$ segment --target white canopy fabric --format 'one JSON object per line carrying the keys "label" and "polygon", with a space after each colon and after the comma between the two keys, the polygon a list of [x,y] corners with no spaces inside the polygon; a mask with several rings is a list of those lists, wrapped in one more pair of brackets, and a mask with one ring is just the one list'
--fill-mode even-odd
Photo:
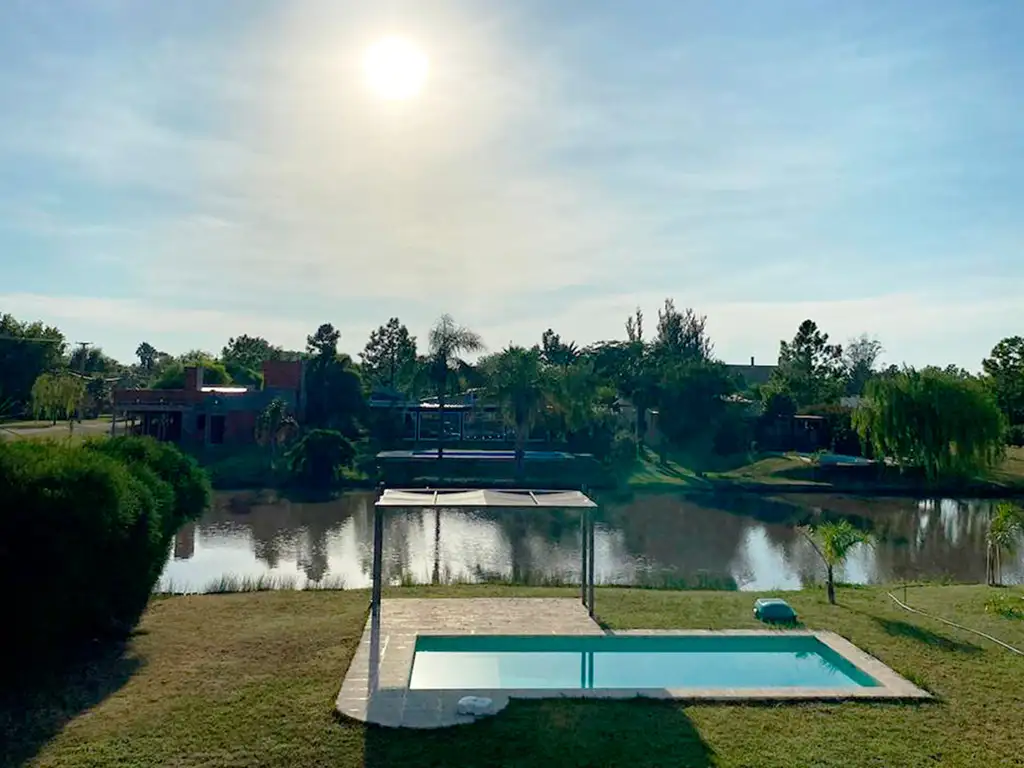
{"label": "white canopy fabric", "polygon": [[377,507],[477,508],[492,507],[519,508],[594,508],[598,505],[581,491],[527,490],[494,490],[490,489],[460,490],[385,489],[376,503]]}

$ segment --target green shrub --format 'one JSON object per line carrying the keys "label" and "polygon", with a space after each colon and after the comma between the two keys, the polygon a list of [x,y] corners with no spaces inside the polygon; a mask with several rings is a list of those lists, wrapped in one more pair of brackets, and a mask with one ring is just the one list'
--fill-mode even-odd
{"label": "green shrub", "polygon": [[353,445],[342,433],[335,430],[315,429],[307,433],[291,450],[288,455],[290,468],[294,479],[301,484],[315,488],[327,488],[338,481],[342,467],[350,467],[356,455],[356,451]]}
{"label": "green shrub", "polygon": [[1008,427],[1006,434],[1006,443],[1011,446],[1020,447],[1024,447],[1024,425],[1019,424]]}
{"label": "green shrub", "polygon": [[1020,620],[1024,621],[1024,595],[1010,593],[997,595],[990,597],[985,604],[985,612],[996,614],[1008,619]]}
{"label": "green shrub", "polygon": [[89,441],[84,445],[88,450],[102,453],[132,466],[141,464],[149,468],[161,479],[172,487],[174,501],[171,515],[167,521],[167,527],[173,533],[185,523],[199,517],[209,504],[211,493],[209,478],[193,457],[185,454],[172,444],[160,442],[150,437],[123,436],[114,438]]}
{"label": "green shrub", "polygon": [[109,448],[42,441],[11,441],[0,443],[0,576],[9,587],[5,612],[5,660],[14,671],[34,668],[36,662],[52,663],[60,652],[74,648],[91,639],[130,628],[143,611],[164,564],[172,538],[184,516],[196,516],[196,504],[205,502],[203,477],[175,459],[173,446],[149,446],[151,441],[133,438],[112,441]]}
{"label": "green shrub", "polygon": [[620,432],[614,438],[606,461],[614,468],[619,469],[625,469],[631,467],[636,463],[637,457],[637,443],[633,436],[625,432]]}

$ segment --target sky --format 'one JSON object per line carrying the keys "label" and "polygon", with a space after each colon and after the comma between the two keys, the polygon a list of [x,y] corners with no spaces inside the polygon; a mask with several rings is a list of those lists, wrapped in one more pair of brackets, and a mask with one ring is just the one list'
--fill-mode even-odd
{"label": "sky", "polygon": [[[298,350],[320,322],[340,329],[342,351],[358,354],[372,329],[398,315],[420,339],[443,311],[479,332],[490,349],[537,342],[546,327],[580,343],[624,337],[624,318],[639,305],[652,332],[665,297],[706,315],[717,355],[727,362],[774,363],[780,342],[809,317],[839,343],[864,332],[882,340],[885,362],[957,364],[974,370],[999,339],[1024,333],[1024,47],[1024,5],[1017,0],[858,1],[596,0],[301,2],[175,0],[3,0],[0,14],[0,312],[59,325],[71,341],[89,341],[127,362],[143,339],[172,354],[196,348],[217,352],[230,336],[249,333]],[[367,88],[360,65],[369,45],[395,34],[418,46],[431,64],[424,91],[407,101],[386,101]]]}

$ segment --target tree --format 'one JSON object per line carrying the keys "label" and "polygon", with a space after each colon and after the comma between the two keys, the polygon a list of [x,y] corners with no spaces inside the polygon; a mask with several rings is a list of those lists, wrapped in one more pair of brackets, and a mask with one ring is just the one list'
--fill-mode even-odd
{"label": "tree", "polygon": [[161,372],[152,385],[152,389],[184,389],[186,385],[186,379],[185,368],[192,366],[203,368],[203,386],[228,386],[231,382],[230,376],[222,364],[207,357],[200,357],[190,353],[183,359],[171,361]]}
{"label": "tree", "polygon": [[477,333],[463,326],[458,325],[449,314],[443,314],[430,330],[428,341],[428,378],[437,397],[440,417],[438,449],[438,458],[443,458],[443,443],[445,435],[445,402],[451,382],[453,370],[466,364],[460,356],[465,354],[478,352],[484,349],[483,342]]}
{"label": "tree", "polygon": [[262,444],[268,445],[270,449],[270,464],[271,470],[275,470],[277,451],[280,443],[297,429],[297,423],[289,412],[286,402],[280,398],[274,398],[261,413],[257,422],[257,440]]}
{"label": "tree", "polygon": [[153,372],[159,352],[155,347],[147,342],[141,342],[137,348],[135,353],[139,360],[139,365],[147,374]]}
{"label": "tree", "polygon": [[364,379],[372,385],[385,386],[394,391],[407,391],[411,385],[417,356],[416,339],[410,335],[407,327],[396,317],[392,317],[386,324],[371,332],[370,338],[360,356],[363,368]]}
{"label": "tree", "polygon": [[33,409],[37,417],[50,418],[55,425],[59,417],[66,417],[69,421],[69,429],[73,427],[73,416],[81,405],[86,393],[86,380],[66,373],[49,374],[45,373],[38,377],[31,391]]}
{"label": "tree", "polygon": [[891,460],[902,468],[922,467],[929,479],[971,476],[995,465],[1003,456],[1004,419],[991,393],[977,379],[957,377],[934,367],[919,371],[907,369],[898,374],[874,378],[867,384],[864,400],[854,412],[852,422],[863,443],[871,447],[875,456]]}
{"label": "tree", "polygon": [[575,342],[563,343],[559,335],[549,328],[542,334],[541,353],[542,361],[549,365],[566,367],[570,365],[578,359],[580,352]]}
{"label": "tree", "polygon": [[734,392],[734,384],[724,364],[695,360],[680,359],[664,365],[659,372],[659,383],[657,389],[661,432],[676,445],[690,444],[705,452],[709,452],[712,439],[727,407],[724,397]]}
{"label": "tree", "polygon": [[1003,553],[1013,555],[1021,537],[1024,533],[1024,511],[1010,503],[1000,503],[995,507],[989,522],[989,527],[986,537],[986,581],[989,586],[1001,586],[1002,558]]}
{"label": "tree", "polygon": [[866,533],[854,527],[848,520],[843,519],[837,522],[823,522],[813,526],[801,528],[802,532],[826,566],[826,576],[827,596],[830,604],[835,604],[834,568],[843,564],[851,551],[857,544],[871,544],[871,539]]}
{"label": "tree", "polygon": [[116,373],[120,368],[120,364],[115,360],[104,354],[101,348],[96,346],[87,348],[79,345],[72,353],[67,366],[73,371],[89,374],[105,374]]}
{"label": "tree", "polygon": [[55,370],[62,366],[67,343],[59,329],[39,322],[20,322],[10,314],[0,314],[0,400],[9,403],[11,411],[19,411],[31,402],[33,384],[41,374]]}
{"label": "tree", "polygon": [[841,346],[828,344],[828,335],[821,332],[813,321],[804,320],[792,342],[781,341],[778,364],[768,384],[769,391],[788,392],[800,407],[812,404],[826,403],[837,401],[842,390],[843,371]]}
{"label": "tree", "polygon": [[635,310],[634,314],[628,317],[625,323],[625,328],[628,342],[643,343],[643,313],[639,305]]}
{"label": "tree", "polygon": [[1000,407],[1010,425],[1024,424],[1024,337],[1014,336],[1000,341],[993,349],[989,357],[983,361],[982,366],[989,379],[989,383]]}
{"label": "tree", "polygon": [[322,324],[313,335],[307,337],[307,351],[310,356],[306,377],[306,420],[311,426],[339,430],[349,437],[355,437],[358,431],[358,423],[365,406],[359,374],[353,368],[351,359],[346,355],[338,353],[337,349],[340,333],[330,324]]}
{"label": "tree", "polygon": [[293,447],[288,456],[291,470],[294,476],[309,487],[320,488],[328,488],[337,481],[342,468],[351,466],[355,456],[355,449],[352,444],[346,437],[336,430],[314,429],[309,432]]}
{"label": "tree", "polygon": [[875,366],[883,350],[880,341],[865,334],[850,340],[843,353],[843,364],[846,375],[846,395],[856,396],[862,394],[868,381],[875,373]]}
{"label": "tree", "polygon": [[550,379],[546,376],[538,347],[527,349],[516,346],[509,346],[495,357],[492,363],[493,371],[489,389],[501,407],[505,420],[515,430],[515,451],[517,471],[522,471],[525,444],[530,432],[550,399]]}
{"label": "tree", "polygon": [[262,337],[243,334],[237,337],[232,337],[221,351],[221,359],[226,367],[236,366],[240,369],[246,369],[257,373],[262,371],[263,362],[281,359],[283,352],[281,348],[273,345],[266,339]]}
{"label": "tree", "polygon": [[681,312],[677,310],[672,299],[666,298],[663,309],[659,309],[657,331],[653,346],[653,350],[656,355],[665,360],[693,362],[706,362],[712,359],[713,345],[706,332],[706,316],[697,315],[692,308],[686,308]]}

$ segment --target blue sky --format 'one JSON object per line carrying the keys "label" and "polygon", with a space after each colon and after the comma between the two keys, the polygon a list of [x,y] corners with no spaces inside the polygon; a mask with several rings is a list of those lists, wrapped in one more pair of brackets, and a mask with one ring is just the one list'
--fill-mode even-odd
{"label": "blue sky", "polygon": [[[441,311],[480,331],[491,348],[536,341],[547,326],[581,343],[623,336],[623,318],[639,304],[651,320],[666,295],[705,314],[721,358],[773,362],[780,342],[808,316],[839,341],[864,332],[880,337],[889,362],[960,364],[973,369],[1001,337],[1024,333],[1024,133],[1019,128],[1024,112],[1024,6],[1018,2],[636,2],[326,2],[70,0],[5,0],[0,12],[0,310],[61,325],[71,339],[95,342],[125,360],[144,339],[173,354],[197,347],[217,351],[232,334],[257,333],[296,349],[321,321],[341,328],[343,350],[358,353],[371,329],[397,314],[421,337]],[[392,33],[414,41],[431,60],[425,92],[409,102],[386,103],[367,91],[359,67],[366,46]]]}

